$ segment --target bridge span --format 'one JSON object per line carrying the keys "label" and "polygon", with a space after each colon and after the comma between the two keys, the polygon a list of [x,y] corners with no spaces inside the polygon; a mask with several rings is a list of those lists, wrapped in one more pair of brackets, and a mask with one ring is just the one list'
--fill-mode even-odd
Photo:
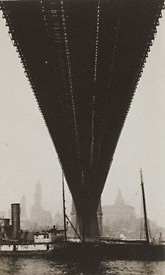
{"label": "bridge span", "polygon": [[96,213],[99,201],[120,135],[134,94],[143,70],[146,59],[156,32],[156,28],[163,6],[164,0],[69,0],[25,1],[0,1],[0,5],[8,27],[12,42],[16,47],[26,75],[34,93],[55,147],[74,201],[78,216],[80,232],[84,237],[99,236]]}

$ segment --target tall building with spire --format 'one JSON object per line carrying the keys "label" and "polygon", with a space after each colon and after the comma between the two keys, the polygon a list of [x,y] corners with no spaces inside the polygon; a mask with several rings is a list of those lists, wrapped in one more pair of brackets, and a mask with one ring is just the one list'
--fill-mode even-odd
{"label": "tall building with spire", "polygon": [[30,222],[32,223],[33,227],[34,230],[43,229],[48,228],[46,227],[52,226],[52,218],[50,212],[48,211],[43,210],[41,202],[42,200],[42,193],[41,184],[38,182],[35,187],[34,199],[34,203],[31,209],[30,218]]}

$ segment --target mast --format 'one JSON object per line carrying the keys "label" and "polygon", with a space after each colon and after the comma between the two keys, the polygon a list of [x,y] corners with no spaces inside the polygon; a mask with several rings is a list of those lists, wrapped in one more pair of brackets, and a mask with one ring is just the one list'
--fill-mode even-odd
{"label": "mast", "polygon": [[67,236],[66,231],[67,231],[66,222],[66,212],[65,201],[65,197],[64,182],[64,174],[62,169],[62,185],[63,199],[63,212],[64,226],[64,234],[65,242],[67,240]]}
{"label": "mast", "polygon": [[[82,241],[84,244],[85,240],[85,222],[84,213],[83,211],[82,220]],[[84,191],[84,174],[82,170],[82,181],[83,193]]]}
{"label": "mast", "polygon": [[75,232],[80,240],[81,241],[82,241],[81,237],[78,233],[76,229],[67,215],[66,213],[66,218],[69,222]]}
{"label": "mast", "polygon": [[149,244],[149,238],[148,227],[147,216],[146,205],[145,196],[144,185],[143,181],[142,168],[140,171],[141,184],[142,190],[143,207],[144,213],[144,221],[145,231],[147,244]]}

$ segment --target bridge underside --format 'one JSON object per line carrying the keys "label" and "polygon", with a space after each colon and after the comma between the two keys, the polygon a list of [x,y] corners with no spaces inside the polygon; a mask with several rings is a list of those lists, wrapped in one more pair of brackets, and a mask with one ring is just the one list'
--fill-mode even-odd
{"label": "bridge underside", "polygon": [[152,43],[163,4],[163,0],[99,0],[57,1],[1,1],[0,4],[9,29],[9,33],[21,59],[26,74],[32,88],[58,154],[68,184],[74,200],[80,223],[85,223],[86,230],[85,235],[98,235],[97,226],[96,211],[122,128],[146,60],[147,54]]}

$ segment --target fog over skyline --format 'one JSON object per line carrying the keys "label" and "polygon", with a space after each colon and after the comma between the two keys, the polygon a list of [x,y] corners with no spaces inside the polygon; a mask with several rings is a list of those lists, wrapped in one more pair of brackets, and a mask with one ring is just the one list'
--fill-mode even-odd
{"label": "fog over skyline", "polygon": [[[27,210],[28,214],[34,201],[34,196],[35,186],[39,180],[42,187],[42,205],[45,210],[49,210],[54,216],[58,211],[62,212],[62,202],[61,171],[56,152],[33,93],[26,77],[16,50],[12,43],[8,34],[8,29],[5,25],[5,21],[2,17],[2,13],[0,11],[0,121],[0,211],[9,209],[12,202],[20,202],[22,195],[26,195]],[[165,84],[165,18],[160,18],[160,24],[157,28],[157,35],[146,62],[143,74],[141,78],[119,140],[102,196],[102,205],[110,205],[114,203],[119,188],[123,195],[125,202],[136,207],[136,213],[140,215],[141,200],[140,177],[139,171],[142,167],[145,186],[148,214],[148,218],[157,222],[158,225],[165,227],[165,159],[165,94],[164,90]],[[67,187],[66,194],[67,213],[70,214],[71,197]]]}

